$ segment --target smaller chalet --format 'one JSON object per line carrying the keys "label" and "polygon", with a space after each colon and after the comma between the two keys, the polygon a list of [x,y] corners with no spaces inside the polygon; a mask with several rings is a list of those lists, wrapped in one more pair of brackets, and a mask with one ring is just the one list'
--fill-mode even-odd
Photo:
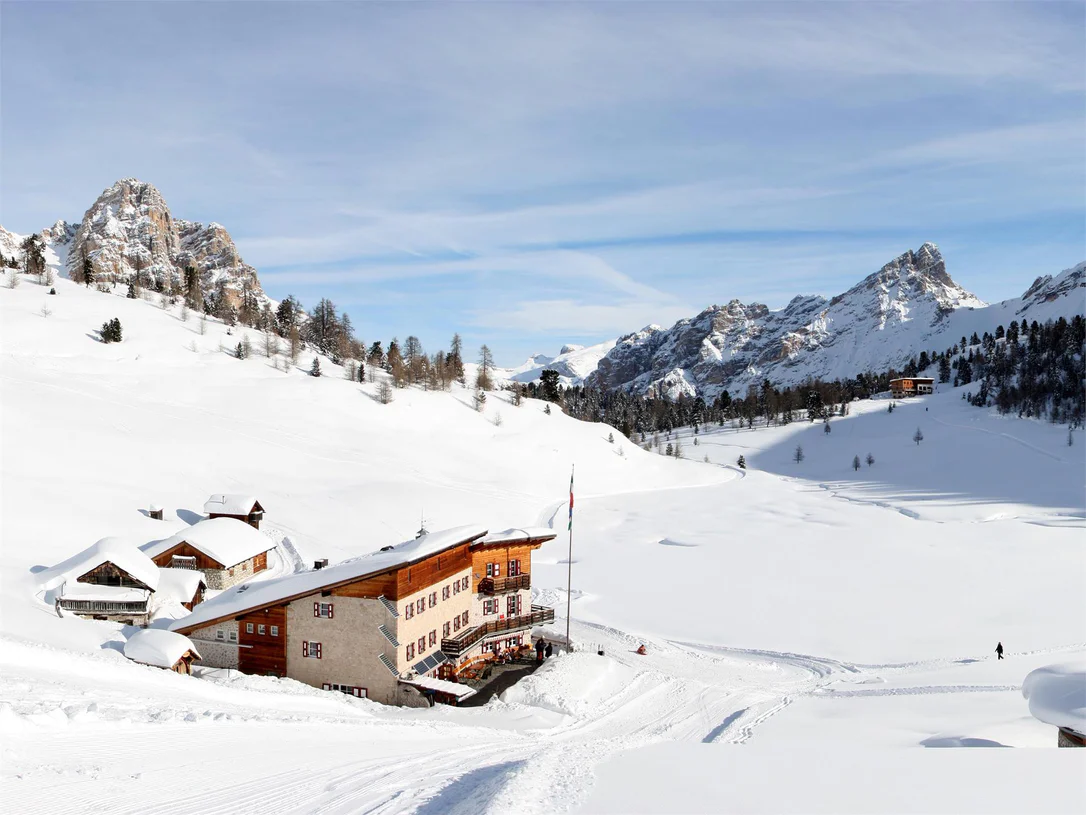
{"label": "smaller chalet", "polygon": [[1037,669],[1026,676],[1022,686],[1022,694],[1028,701],[1029,709],[1033,717],[1057,729],[1057,746],[1061,748],[1086,748],[1086,660],[1048,665]]}
{"label": "smaller chalet", "polygon": [[124,655],[135,662],[165,669],[184,674],[191,674],[193,663],[201,660],[201,656],[191,641],[183,635],[163,629],[140,629],[127,640],[124,649]]}
{"label": "smaller chalet", "polygon": [[220,517],[202,521],[163,540],[151,542],[140,548],[162,569],[185,569],[203,572],[206,577],[206,588],[217,590],[226,589],[268,568],[268,552],[276,546],[273,542],[250,525],[230,517]]}
{"label": "smaller chalet", "polygon": [[264,510],[255,496],[236,494],[212,494],[204,505],[203,510],[212,519],[225,517],[243,521],[258,530],[263,516]]}
{"label": "smaller chalet", "polygon": [[46,600],[54,603],[59,612],[67,612],[86,618],[115,621],[135,625],[144,625],[149,621],[151,596],[159,585],[159,570],[150,558],[132,543],[117,537],[106,537],[70,558],[38,575],[39,583],[46,594]]}
{"label": "smaller chalet", "polygon": [[204,600],[207,587],[205,575],[198,570],[171,568],[159,568],[159,585],[156,593],[160,598],[176,601],[189,611]]}
{"label": "smaller chalet", "polygon": [[934,379],[921,377],[906,377],[889,380],[892,398],[904,398],[932,394],[934,390]]}

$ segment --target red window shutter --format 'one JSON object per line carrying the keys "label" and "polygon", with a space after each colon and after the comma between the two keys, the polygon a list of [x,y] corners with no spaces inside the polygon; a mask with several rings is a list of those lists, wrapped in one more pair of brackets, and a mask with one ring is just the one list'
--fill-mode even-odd
{"label": "red window shutter", "polygon": [[302,646],[303,644],[303,657],[309,657],[309,645],[308,641],[303,641]]}
{"label": "red window shutter", "polygon": [[320,606],[319,602],[314,602],[314,617],[320,617]]}
{"label": "red window shutter", "polygon": [[333,614],[334,604],[330,603],[328,605],[328,618],[331,619],[333,618]]}
{"label": "red window shutter", "polygon": [[316,643],[316,654],[318,659],[321,659],[322,655],[321,650],[321,645],[320,643]]}
{"label": "red window shutter", "polygon": [[500,563],[495,563],[494,566],[494,576],[496,577],[500,576],[501,572],[500,571]]}

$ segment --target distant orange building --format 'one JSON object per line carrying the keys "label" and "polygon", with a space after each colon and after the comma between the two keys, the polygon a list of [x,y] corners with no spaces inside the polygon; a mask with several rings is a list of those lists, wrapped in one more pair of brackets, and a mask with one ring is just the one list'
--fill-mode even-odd
{"label": "distant orange building", "polygon": [[902,398],[928,394],[932,394],[934,390],[934,379],[921,377],[908,377],[904,378],[891,379],[890,384],[891,395],[895,398]]}

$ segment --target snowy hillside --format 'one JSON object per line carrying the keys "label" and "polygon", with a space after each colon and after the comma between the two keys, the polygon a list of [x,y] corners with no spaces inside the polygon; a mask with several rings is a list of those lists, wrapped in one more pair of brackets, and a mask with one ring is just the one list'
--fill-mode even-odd
{"label": "snowy hillside", "polygon": [[901,367],[921,350],[943,350],[973,332],[992,332],[1012,319],[1032,321],[1086,313],[1086,262],[1055,277],[1039,278],[1022,297],[989,306],[953,282],[937,247],[929,242],[916,251],[907,252],[844,293],[829,300],[816,296],[795,297],[784,309],[772,311],[762,304],[743,305],[737,301],[711,308],[666,330],[654,325],[620,338],[587,380],[591,384],[643,393],[655,392],[675,398],[680,394],[714,397],[724,389],[741,396],[749,385],[768,378],[776,385],[796,385],[812,377],[825,380],[844,379],[863,373]]}
{"label": "snowy hillside", "polygon": [[[1054,730],[1030,716],[1019,688],[1027,673],[1047,663],[1086,656],[1086,622],[1081,615],[1086,437],[1045,423],[1000,418],[967,406],[953,389],[906,403],[889,415],[882,400],[859,403],[830,427],[799,423],[772,429],[683,431],[684,461],[647,452],[601,425],[577,422],[530,399],[515,408],[496,392],[477,413],[469,391],[396,390],[391,405],[379,402],[376,384],[351,382],[327,359],[320,379],[308,376],[309,352],[292,365],[263,355],[255,332],[251,359],[229,355],[245,332],[168,309],[57,280],[55,297],[28,277],[15,289],[0,287],[0,415],[3,457],[0,505],[0,736],[4,743],[0,796],[15,813],[55,812],[57,799],[83,812],[109,801],[110,812],[409,813],[506,813],[694,811],[999,811],[976,787],[999,775],[1015,779],[1005,807],[1048,812],[1082,811],[1081,767],[1050,750],[930,751],[939,746],[1055,747]],[[427,527],[552,525],[561,531],[533,559],[532,601],[555,607],[564,633],[568,560],[564,510],[571,465],[576,465],[571,635],[576,647],[481,708],[396,709],[279,679],[214,670],[191,678],[131,663],[121,653],[131,628],[58,616],[40,597],[37,573],[110,534],[148,542],[197,521],[209,493],[242,492],[259,496],[280,575],[324,557],[334,562],[413,537],[423,518]],[[862,766],[864,783],[831,785],[806,770],[826,766],[841,775]],[[123,342],[103,345],[93,331],[114,316],[123,324]],[[690,790],[674,788],[684,768],[701,771]],[[152,502],[166,508],[163,522],[143,513]],[[795,783],[807,783],[816,800],[796,795]],[[1008,659],[996,663],[992,650],[1002,639]],[[790,459],[797,443],[808,452],[801,465]],[[854,454],[876,460],[853,471]],[[908,790],[925,790],[921,808]],[[733,467],[741,451],[750,468]]]}

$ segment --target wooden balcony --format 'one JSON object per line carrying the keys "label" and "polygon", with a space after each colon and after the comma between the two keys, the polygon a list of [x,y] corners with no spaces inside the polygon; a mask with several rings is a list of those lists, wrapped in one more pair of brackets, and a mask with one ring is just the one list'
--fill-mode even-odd
{"label": "wooden balcony", "polygon": [[522,589],[531,589],[530,574],[525,573],[514,576],[498,577],[486,577],[480,580],[478,586],[479,593],[490,596]]}
{"label": "wooden balcony", "polygon": [[457,659],[486,637],[499,633],[516,631],[553,622],[555,618],[554,610],[548,607],[532,606],[530,614],[487,622],[461,633],[457,637],[442,639],[441,650],[450,658]]}

